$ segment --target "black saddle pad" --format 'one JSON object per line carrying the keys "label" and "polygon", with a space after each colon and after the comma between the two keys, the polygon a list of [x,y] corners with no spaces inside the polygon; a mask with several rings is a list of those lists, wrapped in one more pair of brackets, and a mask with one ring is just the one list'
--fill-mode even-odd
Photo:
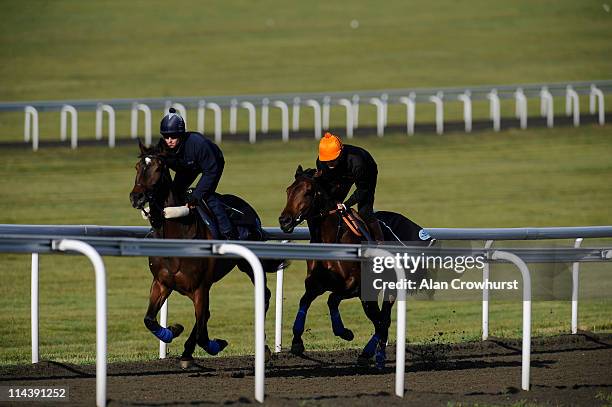
{"label": "black saddle pad", "polygon": [[264,240],[264,235],[260,219],[254,208],[241,198],[230,194],[217,194],[224,205],[228,217],[234,226],[238,228],[246,228],[249,233],[249,240]]}
{"label": "black saddle pad", "polygon": [[375,217],[379,220],[386,241],[394,241],[398,240],[406,242],[430,242],[432,239],[424,229],[420,226],[404,216],[398,213],[387,211],[375,211]]}

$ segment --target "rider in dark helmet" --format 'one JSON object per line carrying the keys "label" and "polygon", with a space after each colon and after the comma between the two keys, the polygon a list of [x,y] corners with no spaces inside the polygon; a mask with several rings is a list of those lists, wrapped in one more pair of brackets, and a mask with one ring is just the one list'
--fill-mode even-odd
{"label": "rider in dark helmet", "polygon": [[160,124],[160,132],[166,145],[173,154],[168,163],[169,167],[176,172],[173,182],[173,190],[184,197],[186,191],[195,179],[200,175],[201,176],[189,200],[188,205],[194,207],[204,203],[212,212],[217,219],[220,233],[227,239],[237,240],[238,236],[232,225],[218,196],[214,194],[222,174],[225,162],[223,155],[219,147],[200,133],[194,132],[186,132],[184,119],[178,114],[174,108],[170,108],[168,113],[162,120]]}
{"label": "rider in dark helmet", "polygon": [[[383,241],[384,237],[379,223],[374,215],[373,204],[378,172],[376,163],[371,154],[361,147],[343,144],[340,138],[330,133],[326,133],[319,143],[319,155],[316,162],[317,169],[321,172],[322,181],[328,184],[332,197],[341,202],[346,199],[345,203],[338,203],[338,210],[344,210],[357,204],[359,216],[366,222],[375,241]],[[356,188],[350,198],[346,198],[353,184]]]}

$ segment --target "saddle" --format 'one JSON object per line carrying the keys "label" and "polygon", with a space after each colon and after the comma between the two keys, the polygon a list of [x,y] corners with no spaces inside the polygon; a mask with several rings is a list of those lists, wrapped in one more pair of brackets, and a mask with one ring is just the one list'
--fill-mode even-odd
{"label": "saddle", "polygon": [[[234,228],[237,230],[240,240],[262,241],[265,240],[266,235],[262,227],[261,220],[253,208],[245,201],[241,198],[230,194],[220,194],[214,193],[222,202],[227,215]],[[219,229],[217,221],[211,210],[207,207],[204,201],[203,206],[197,206],[197,212],[203,221],[211,231],[214,239],[223,239]]]}
{"label": "saddle", "polygon": [[366,240],[372,242],[373,240],[368,228],[367,224],[363,220],[353,208],[349,208],[346,212],[339,213],[344,224],[353,234]]}

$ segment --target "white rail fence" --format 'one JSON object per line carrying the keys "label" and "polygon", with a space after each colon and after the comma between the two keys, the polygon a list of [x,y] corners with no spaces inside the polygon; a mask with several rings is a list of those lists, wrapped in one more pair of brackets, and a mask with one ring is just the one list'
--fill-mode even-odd
{"label": "white rail fence", "polygon": [[466,133],[472,131],[473,116],[472,103],[477,100],[484,100],[489,102],[489,116],[494,132],[501,129],[501,99],[514,100],[516,117],[521,129],[527,129],[528,119],[527,98],[535,98],[540,100],[540,115],[545,118],[547,127],[554,127],[554,97],[565,97],[565,113],[577,127],[580,123],[580,95],[589,96],[589,114],[597,116],[597,122],[602,126],[605,122],[605,102],[604,93],[612,93],[612,80],[600,81],[541,84],[503,85],[480,87],[382,90],[378,91],[332,92],[326,94],[217,96],[180,98],[90,100],[21,102],[0,102],[0,111],[23,111],[25,115],[24,142],[32,142],[32,148],[36,151],[39,145],[39,111],[61,111],[60,141],[65,141],[67,137],[67,115],[71,114],[71,148],[78,148],[77,110],[96,110],[96,140],[102,139],[102,110],[109,114],[109,147],[114,147],[116,130],[114,116],[115,110],[131,110],[130,134],[133,139],[138,134],[139,112],[143,112],[145,144],[149,145],[152,141],[152,110],[167,110],[172,106],[187,120],[188,107],[197,111],[197,122],[195,128],[202,133],[206,132],[205,124],[206,108],[213,112],[212,133],[216,142],[221,143],[223,138],[222,129],[223,109],[229,110],[228,134],[235,135],[238,127],[238,108],[248,111],[248,139],[251,144],[257,142],[257,109],[261,110],[260,134],[268,134],[270,127],[270,106],[281,109],[281,139],[286,142],[290,136],[289,107],[291,103],[292,116],[291,131],[300,132],[300,110],[302,106],[312,108],[314,138],[319,139],[323,131],[330,128],[330,110],[332,106],[345,107],[345,130],[347,138],[352,138],[359,125],[360,104],[375,106],[376,112],[376,134],[382,137],[388,124],[388,104],[406,104],[406,134],[413,135],[415,131],[415,105],[419,103],[433,104],[435,113],[435,129],[438,134],[444,134],[444,116],[445,104],[460,102],[463,106],[463,118]]}
{"label": "white rail fence", "polygon": [[[105,272],[104,265],[99,255],[132,256],[171,255],[186,257],[200,257],[226,255],[243,257],[250,263],[255,275],[255,400],[264,402],[264,278],[259,258],[362,260],[370,256],[415,250],[421,252],[428,249],[399,246],[385,247],[387,251],[367,249],[363,254],[361,245],[333,245],[333,252],[326,244],[305,244],[253,242],[196,241],[182,240],[159,240],[132,238],[87,236],[83,226],[0,225],[0,252],[32,252],[32,360],[35,364],[39,360],[38,339],[38,267],[39,253],[70,250],[85,254],[93,263],[96,277],[97,361],[97,405],[106,405],[106,309]],[[576,333],[577,322],[578,280],[578,264],[582,261],[612,261],[612,249],[578,249],[583,239],[578,239],[572,249],[558,250],[552,249],[536,256],[520,249],[513,249],[517,254],[499,250],[490,250],[492,239],[486,242],[484,250],[490,261],[505,261],[515,264],[522,274],[523,282],[523,336],[521,382],[523,390],[529,390],[530,347],[531,333],[531,291],[530,276],[526,261],[540,262],[544,259],[553,258],[559,261],[570,259],[574,261],[572,296],[572,332]],[[501,236],[517,239],[549,238],[553,236],[567,237],[579,231],[586,237],[612,237],[612,227],[586,227],[582,228],[504,229],[470,229],[471,233],[455,236],[460,239],[472,236],[497,238]],[[404,397],[405,350],[405,297],[400,297],[397,309],[396,395]],[[277,300],[275,338],[275,351],[281,351],[282,305],[282,273],[277,279]],[[102,235],[122,231],[126,234],[133,235],[143,228],[115,227],[92,227],[91,234]],[[483,292],[483,340],[488,332],[488,293]],[[81,238],[77,241],[56,236],[41,236],[53,229]],[[163,327],[167,322],[167,301],[160,317]],[[454,256],[466,251],[456,249],[442,249]],[[452,235],[453,229],[440,229],[439,236]],[[160,346],[160,357],[165,357],[165,347]],[[403,269],[396,269],[398,278],[402,277]],[[305,234],[302,229],[296,236],[303,239]],[[488,279],[488,264],[482,278]],[[276,230],[268,227],[268,233],[273,235]],[[279,233],[274,237],[283,237],[287,234]],[[22,234],[14,235],[20,229]]]}

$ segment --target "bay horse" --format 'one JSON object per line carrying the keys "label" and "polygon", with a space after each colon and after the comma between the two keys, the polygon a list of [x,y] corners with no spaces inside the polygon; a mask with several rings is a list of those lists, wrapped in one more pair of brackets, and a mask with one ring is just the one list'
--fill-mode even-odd
{"label": "bay horse", "polygon": [[[158,257],[149,257],[149,267],[153,277],[150,291],[149,304],[144,320],[145,326],[160,340],[169,343],[181,334],[184,328],[179,324],[171,325],[167,328],[161,327],[157,321],[157,315],[161,307],[173,290],[192,299],[195,311],[195,323],[185,344],[181,359],[181,367],[186,368],[191,365],[196,344],[203,348],[209,355],[218,355],[228,344],[224,339],[210,339],[207,324],[210,317],[209,306],[209,292],[212,285],[224,277],[236,266],[254,282],[253,272],[247,261],[239,259]],[[185,205],[178,199],[185,191],[173,191],[172,180],[167,162],[171,157],[162,141],[155,147],[147,148],[139,141],[140,153],[136,168],[135,184],[130,194],[130,200],[133,207],[144,211],[145,204],[149,203],[149,209],[146,213],[152,227],[153,237],[163,239],[213,239],[212,231],[197,212],[192,210],[188,216],[166,220],[163,213],[165,207]],[[275,272],[282,261],[268,260],[262,262],[263,272]],[[242,209],[257,214],[248,204],[236,196],[222,195],[222,201],[243,202]],[[265,307],[267,312],[271,293],[266,284],[265,293]],[[266,345],[266,353],[269,357],[269,349]]]}
{"label": "bay horse", "polygon": [[[328,186],[321,181],[319,172],[313,169],[304,170],[298,165],[294,181],[287,189],[287,203],[279,218],[279,223],[282,230],[289,233],[304,220],[307,222],[311,237],[311,243],[336,243],[359,244],[364,240],[349,228],[345,228],[340,214],[335,210],[337,202],[331,197]],[[361,288],[361,262],[348,261],[308,260],[304,295],[300,298],[299,307],[293,327],[292,354],[301,355],[305,350],[302,335],[304,331],[307,312],[312,302],[326,291],[331,291],[327,301],[333,334],[347,341],[353,340],[354,336],[353,332],[344,326],[339,310],[339,304],[344,299],[359,297]],[[359,365],[367,365],[374,356],[376,367],[380,370],[384,368],[386,357],[386,347],[391,319],[391,312],[395,299],[391,296],[384,296],[381,308],[376,301],[360,301],[365,313],[374,326],[374,333],[363,349],[358,359]],[[400,214],[385,211],[375,213],[387,241],[423,241],[430,242],[431,238],[419,234],[422,228]],[[423,278],[426,271],[420,269],[418,278]]]}

